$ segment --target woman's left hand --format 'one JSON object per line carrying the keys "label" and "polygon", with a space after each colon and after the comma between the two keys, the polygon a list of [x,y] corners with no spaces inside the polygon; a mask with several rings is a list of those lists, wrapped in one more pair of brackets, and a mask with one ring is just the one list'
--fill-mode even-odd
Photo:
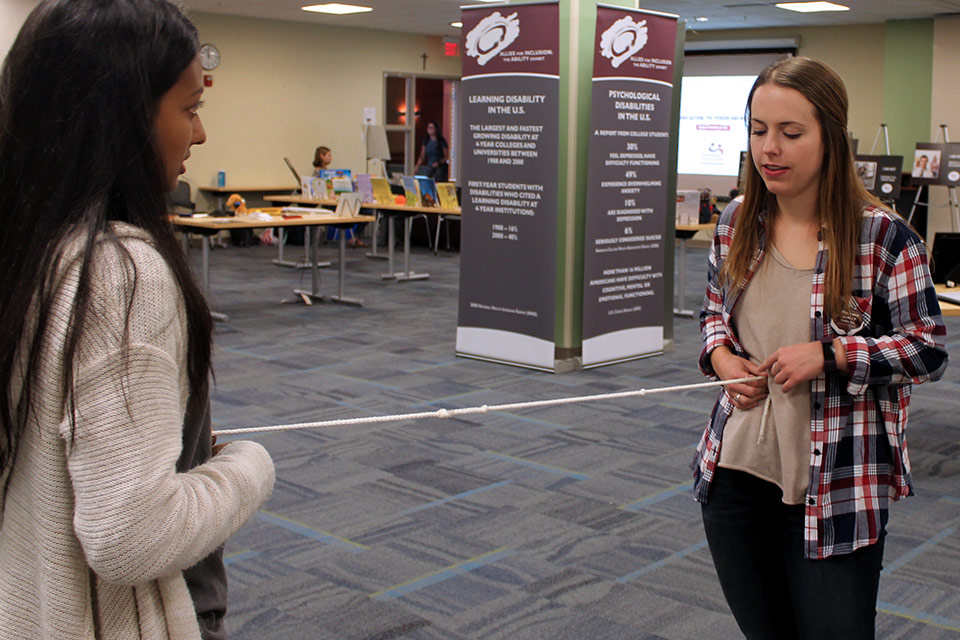
{"label": "woman's left hand", "polygon": [[781,384],[784,392],[788,392],[800,384],[811,380],[824,371],[824,360],[822,347],[820,342],[809,342],[796,344],[781,348],[770,354],[760,366],[760,370],[767,372],[773,377],[774,382]]}

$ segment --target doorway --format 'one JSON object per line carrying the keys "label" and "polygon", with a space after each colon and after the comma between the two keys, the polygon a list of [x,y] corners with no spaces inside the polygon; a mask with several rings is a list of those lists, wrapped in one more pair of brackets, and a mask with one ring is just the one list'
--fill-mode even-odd
{"label": "doorway", "polygon": [[384,93],[385,97],[384,120],[392,157],[387,167],[387,175],[394,183],[401,175],[411,175],[425,137],[427,124],[431,122],[439,123],[439,128],[449,147],[449,181],[457,181],[459,173],[459,156],[458,152],[459,126],[457,119],[460,83],[458,78],[435,77],[410,74],[386,73]]}

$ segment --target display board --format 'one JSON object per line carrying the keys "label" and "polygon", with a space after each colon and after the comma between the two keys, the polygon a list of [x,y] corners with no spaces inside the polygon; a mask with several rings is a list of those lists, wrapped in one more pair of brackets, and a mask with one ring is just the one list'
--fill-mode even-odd
{"label": "display board", "polygon": [[664,14],[614,7],[598,6],[593,72],[585,227],[582,361],[585,368],[640,357],[663,350],[665,243],[674,239],[666,236],[668,201],[667,185],[677,17]]}
{"label": "display board", "polygon": [[921,185],[943,185],[953,187],[960,185],[960,143],[917,143],[911,171],[911,183]]}
{"label": "display board", "polygon": [[855,155],[855,165],[857,174],[866,189],[872,194],[884,200],[896,200],[900,196],[903,156],[863,155]]}
{"label": "display board", "polygon": [[551,3],[466,7],[462,11],[464,42],[462,65],[462,208],[460,291],[456,350],[457,354],[553,371],[555,364],[555,320],[559,163],[559,4]]}

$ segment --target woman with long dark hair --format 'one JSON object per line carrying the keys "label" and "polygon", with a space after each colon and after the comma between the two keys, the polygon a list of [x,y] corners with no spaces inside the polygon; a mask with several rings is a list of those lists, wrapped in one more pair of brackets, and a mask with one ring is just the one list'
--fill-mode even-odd
{"label": "woman with long dark hair", "polygon": [[197,111],[203,89],[195,27],[167,0],[43,0],[28,17],[7,56],[0,81],[0,311],[0,557],[0,638],[225,638],[226,579],[219,547],[266,499],[273,487],[273,464],[263,447],[249,441],[213,446],[210,433],[208,380],[211,364],[212,318],[166,215],[166,194],[175,188],[191,146],[206,139]]}
{"label": "woman with long dark hair", "polygon": [[913,494],[905,432],[912,384],[938,379],[946,368],[945,331],[921,239],[899,218],[866,192],[856,173],[847,132],[847,95],[840,77],[824,63],[807,58],[788,58],[768,66],[758,77],[748,98],[747,117],[752,162],[747,163],[742,205],[726,209],[719,220],[709,260],[707,293],[700,317],[703,346],[699,363],[705,375],[726,380],[762,376],[763,380],[730,384],[720,393],[693,462],[696,498],[701,502],[704,527],[724,595],[744,635],[751,639],[872,639],[889,502]]}
{"label": "woman with long dark hair", "polygon": [[433,178],[438,182],[444,182],[448,179],[449,146],[442,134],[439,123],[431,120],[426,127],[426,135],[423,141],[420,154],[414,168],[414,174],[422,174]]}

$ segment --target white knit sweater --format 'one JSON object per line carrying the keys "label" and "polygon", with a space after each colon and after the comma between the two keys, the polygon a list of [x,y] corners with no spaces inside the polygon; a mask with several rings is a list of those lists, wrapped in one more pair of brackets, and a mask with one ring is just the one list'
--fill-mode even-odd
{"label": "white knit sweater", "polygon": [[[193,604],[181,571],[205,557],[250,518],[270,494],[274,480],[273,462],[260,444],[234,441],[206,463],[184,473],[176,473],[188,392],[186,368],[187,332],[183,302],[172,273],[142,230],[117,224],[124,251],[109,243],[99,243],[93,265],[91,307],[74,362],[76,427],[72,434],[67,400],[59,389],[65,337],[78,278],[77,243],[68,243],[57,271],[61,277],[41,356],[39,384],[34,389],[33,409],[10,473],[0,480],[0,515],[0,639],[200,639]],[[121,348],[128,303],[130,315],[126,354]],[[22,390],[16,381],[10,391],[15,400]],[[131,260],[137,271],[134,289]]]}

